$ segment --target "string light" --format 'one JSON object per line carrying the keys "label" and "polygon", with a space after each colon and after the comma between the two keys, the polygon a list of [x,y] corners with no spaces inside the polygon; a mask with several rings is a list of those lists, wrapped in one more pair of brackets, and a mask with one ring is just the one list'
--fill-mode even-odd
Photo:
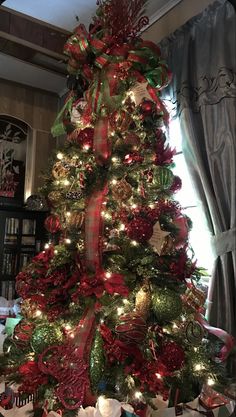
{"label": "string light", "polygon": [[55,254],[58,254],[58,250],[56,248],[54,251]]}
{"label": "string light", "polygon": [[111,278],[112,274],[110,272],[106,272],[105,275],[105,276],[107,279]]}
{"label": "string light", "polygon": [[138,246],[138,242],[134,240],[131,241],[132,246]]}
{"label": "string light", "polygon": [[142,393],[139,391],[137,391],[134,393],[134,397],[137,399],[141,399],[142,397]]}
{"label": "string light", "polygon": [[38,310],[37,309],[35,313],[36,317],[40,317],[42,315],[42,311]]}
{"label": "string light", "polygon": [[116,185],[117,183],[117,181],[118,180],[114,179],[111,181],[113,185]]}
{"label": "string light", "polygon": [[125,224],[120,224],[119,227],[119,231],[124,231],[125,229]]}
{"label": "string light", "polygon": [[62,160],[63,159],[63,155],[60,151],[58,154],[57,152],[57,159]]}
{"label": "string light", "polygon": [[199,363],[200,364],[196,364],[194,367],[195,371],[200,371],[204,369],[205,369],[203,365]]}
{"label": "string light", "polygon": [[71,212],[66,212],[66,216],[69,217],[71,216]]}
{"label": "string light", "polygon": [[118,158],[116,157],[112,157],[111,159],[113,163],[116,163],[118,160]]}
{"label": "string light", "polygon": [[117,315],[119,316],[123,314],[124,312],[124,308],[122,307],[118,307],[117,310]]}
{"label": "string light", "polygon": [[215,383],[215,382],[212,378],[208,378],[207,383],[209,386],[213,386]]}
{"label": "string light", "polygon": [[71,239],[67,238],[65,240],[66,245],[67,244],[71,244]]}
{"label": "string light", "polygon": [[155,374],[158,379],[162,379],[162,377],[160,373],[157,373]]}
{"label": "string light", "polygon": [[48,249],[50,246],[49,242],[48,244],[47,242],[44,246],[44,249]]}
{"label": "string light", "polygon": [[126,305],[129,304],[129,300],[127,299],[123,299],[123,303]]}
{"label": "string light", "polygon": [[63,182],[64,185],[66,186],[70,185],[70,181],[67,179],[66,178]]}
{"label": "string light", "polygon": [[137,208],[137,204],[132,204],[131,207],[132,208],[134,209]]}

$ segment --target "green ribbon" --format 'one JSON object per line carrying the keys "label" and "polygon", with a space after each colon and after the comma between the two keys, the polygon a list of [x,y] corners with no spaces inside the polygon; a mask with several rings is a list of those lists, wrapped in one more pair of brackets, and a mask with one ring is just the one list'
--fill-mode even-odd
{"label": "green ribbon", "polygon": [[74,100],[74,96],[71,96],[69,100],[66,101],[66,102],[58,114],[55,120],[51,129],[51,133],[53,137],[57,137],[66,133],[66,130],[64,124],[63,119],[66,113],[69,115],[71,115],[71,111],[73,102]]}

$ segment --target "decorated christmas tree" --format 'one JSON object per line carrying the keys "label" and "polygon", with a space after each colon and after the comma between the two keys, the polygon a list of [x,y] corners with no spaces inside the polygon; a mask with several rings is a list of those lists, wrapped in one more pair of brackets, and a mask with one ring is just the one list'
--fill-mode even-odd
{"label": "decorated christmas tree", "polygon": [[[48,410],[62,410],[64,416],[77,416],[81,407],[93,406],[101,396],[133,405],[134,415],[145,416],[147,406],[156,395],[160,395],[171,404],[196,398],[204,383],[219,385],[222,381],[222,365],[233,343],[223,332],[217,334],[204,319],[205,292],[198,285],[201,275],[189,246],[188,236],[192,223],[184,213],[176,199],[176,193],[181,187],[181,180],[172,173],[174,150],[167,144],[168,113],[160,97],[161,91],[170,81],[170,74],[157,46],[151,42],[143,41],[139,35],[148,20],[143,14],[144,0],[100,0],[97,11],[88,32],[81,23],[66,43],[64,51],[68,60],[68,80],[69,94],[52,130],[54,137],[66,132],[65,144],[52,162],[42,190],[48,202],[50,213],[45,222],[50,238],[47,246],[17,277],[17,292],[22,299],[21,309],[22,319],[16,326],[12,337],[6,339],[3,371],[7,380],[18,382],[19,392],[25,395],[34,394],[40,408],[47,404]],[[130,408],[123,407],[123,416],[128,415]]]}

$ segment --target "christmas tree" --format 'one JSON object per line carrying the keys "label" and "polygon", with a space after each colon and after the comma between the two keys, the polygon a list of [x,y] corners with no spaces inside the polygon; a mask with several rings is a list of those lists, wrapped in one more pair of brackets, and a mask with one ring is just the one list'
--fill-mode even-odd
{"label": "christmas tree", "polygon": [[132,404],[137,415],[144,416],[146,406],[158,393],[170,403],[191,400],[198,395],[203,383],[216,384],[222,383],[222,363],[226,358],[232,342],[228,340],[224,346],[208,335],[209,326],[203,318],[205,294],[197,285],[202,275],[189,248],[188,235],[192,222],[184,214],[174,196],[181,186],[181,180],[172,173],[174,151],[167,142],[168,113],[160,97],[161,91],[169,82],[170,74],[157,46],[138,37],[148,20],[142,16],[145,0],[100,0],[95,18],[88,31],[80,24],[65,44],[65,53],[68,59],[68,84],[70,92],[52,130],[55,137],[66,131],[65,146],[57,154],[51,165],[42,190],[47,199],[51,212],[44,223],[51,237],[48,245],[17,277],[17,292],[22,299],[21,309],[22,319],[15,328],[13,336],[6,339],[3,372],[8,380],[19,383],[19,391],[25,395],[35,393],[40,407],[47,401],[48,409],[63,410],[63,416],[76,416],[80,407],[93,406],[101,395]]}

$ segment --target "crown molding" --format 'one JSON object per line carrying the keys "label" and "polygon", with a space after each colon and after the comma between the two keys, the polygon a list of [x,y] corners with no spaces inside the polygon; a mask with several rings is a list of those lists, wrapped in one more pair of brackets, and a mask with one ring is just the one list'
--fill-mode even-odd
{"label": "crown molding", "polygon": [[145,27],[145,30],[152,25],[161,18],[173,8],[183,0],[168,0],[164,6],[163,6],[159,9],[153,14],[149,17],[149,23],[147,27]]}

